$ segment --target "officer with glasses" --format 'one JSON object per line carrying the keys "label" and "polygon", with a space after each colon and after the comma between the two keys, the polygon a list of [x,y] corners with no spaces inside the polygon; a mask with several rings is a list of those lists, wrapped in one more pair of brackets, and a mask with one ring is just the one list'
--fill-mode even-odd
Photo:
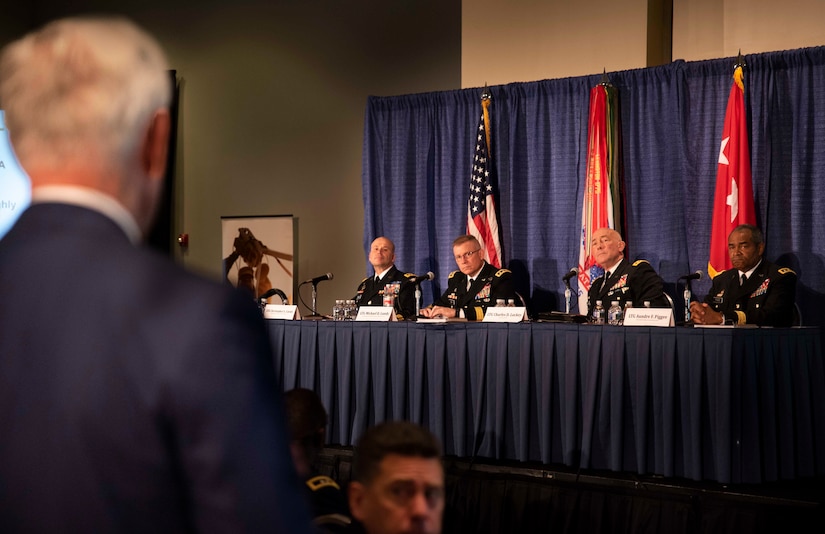
{"label": "officer with glasses", "polygon": [[421,315],[428,318],[439,317],[451,318],[460,317],[469,320],[482,320],[487,308],[495,305],[497,299],[507,300],[516,298],[511,271],[507,269],[499,269],[491,265],[484,260],[482,248],[476,238],[470,235],[462,235],[453,242],[454,256],[459,269],[451,273],[448,278],[448,287],[441,297],[430,306],[421,310]]}

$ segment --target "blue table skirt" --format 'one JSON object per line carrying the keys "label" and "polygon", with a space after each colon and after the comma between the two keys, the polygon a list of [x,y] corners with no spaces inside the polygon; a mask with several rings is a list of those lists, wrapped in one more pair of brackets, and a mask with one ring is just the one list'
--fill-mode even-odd
{"label": "blue table skirt", "polygon": [[318,391],[330,415],[328,442],[351,446],[368,426],[386,419],[407,419],[427,426],[441,439],[447,455],[526,461],[732,483],[751,483],[825,475],[825,371],[818,328],[766,329],[720,329],[621,327],[547,323],[474,323],[440,324],[268,320],[268,324],[282,388],[305,387]]}

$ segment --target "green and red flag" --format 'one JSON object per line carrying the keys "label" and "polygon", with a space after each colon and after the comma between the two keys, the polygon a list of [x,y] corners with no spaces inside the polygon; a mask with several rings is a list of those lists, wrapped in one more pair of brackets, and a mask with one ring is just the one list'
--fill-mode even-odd
{"label": "green and red flag", "polygon": [[578,267],[579,295],[579,313],[587,313],[587,297],[592,281],[603,274],[603,269],[596,264],[591,251],[591,235],[597,230],[604,227],[612,228],[624,234],[622,226],[624,208],[621,171],[621,154],[619,120],[618,91],[610,84],[604,81],[591,89],[588,131],[587,163],[582,208],[581,243]]}

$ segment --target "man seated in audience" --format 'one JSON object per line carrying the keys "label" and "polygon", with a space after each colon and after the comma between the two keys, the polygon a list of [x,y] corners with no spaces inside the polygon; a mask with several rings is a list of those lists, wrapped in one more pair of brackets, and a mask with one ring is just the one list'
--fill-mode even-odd
{"label": "man seated in audience", "polygon": [[349,503],[354,521],[347,532],[364,532],[368,534],[396,534],[407,533],[440,534],[445,500],[444,470],[441,461],[441,446],[437,438],[424,427],[405,421],[383,422],[370,428],[361,436],[356,445],[353,460],[353,480],[349,486]]}
{"label": "man seated in audience", "polygon": [[315,466],[318,453],[325,443],[325,436],[327,421],[327,413],[320,398],[314,391],[303,388],[296,388],[285,392],[284,397],[288,428],[291,440],[290,449],[299,477],[304,480],[314,524],[328,531],[333,531],[335,525],[346,525],[350,523],[349,511],[347,505],[346,497],[337,482],[328,476],[320,475]]}
{"label": "man seated in audience", "polygon": [[414,285],[408,282],[416,276],[411,273],[403,273],[395,267],[395,245],[391,240],[385,237],[378,237],[372,242],[369,257],[369,261],[374,270],[374,276],[365,278],[360,284],[354,299],[357,305],[376,306],[382,306],[384,290],[387,284],[393,282],[400,282],[400,291],[395,300],[395,309],[400,318],[411,318],[415,316]]}
{"label": "man seated in audience", "polygon": [[637,307],[649,302],[652,307],[669,307],[669,303],[664,295],[662,280],[652,267],[646,260],[626,261],[623,255],[626,245],[618,231],[608,228],[600,228],[593,233],[591,243],[591,253],[597,264],[605,270],[605,274],[593,281],[588,293],[588,315],[591,315],[597,300],[601,300],[606,310],[612,301],[618,301],[622,308],[629,300]]}
{"label": "man seated in audience", "polygon": [[421,314],[426,317],[461,317],[471,320],[482,320],[488,307],[495,305],[497,299],[516,299],[511,270],[505,269],[498,269],[485,261],[482,248],[476,238],[470,235],[464,235],[453,241],[453,253],[459,269],[449,274],[447,291],[429,307],[421,310]]}
{"label": "man seated in audience", "polygon": [[728,249],[733,268],[720,273],[713,279],[710,291],[702,303],[692,302],[690,306],[692,322],[705,325],[732,324],[736,325],[749,324],[782,327],[792,326],[797,276],[793,270],[776,265],[763,259],[765,245],[762,231],[751,225],[739,225],[729,234]]}

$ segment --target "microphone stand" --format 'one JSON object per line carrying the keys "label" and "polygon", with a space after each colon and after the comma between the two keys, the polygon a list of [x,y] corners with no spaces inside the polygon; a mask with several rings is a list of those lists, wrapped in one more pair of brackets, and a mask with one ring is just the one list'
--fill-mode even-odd
{"label": "microphone stand", "polygon": [[690,311],[691,289],[690,281],[688,278],[685,282],[685,288],[683,293],[684,301],[685,322],[686,324],[690,321],[691,317]]}
{"label": "microphone stand", "polygon": [[572,293],[571,287],[570,287],[569,279],[565,281],[566,288],[564,293],[565,295],[565,314],[569,314],[571,305],[570,306],[570,301]]}
{"label": "microphone stand", "polygon": [[304,319],[319,320],[330,318],[329,317],[317,314],[317,282],[312,282],[312,307],[311,309],[312,313],[308,316],[304,317]]}
{"label": "microphone stand", "polygon": [[414,293],[415,297],[415,315],[416,317],[420,315],[420,302],[422,293],[420,288],[420,284],[416,284]]}

